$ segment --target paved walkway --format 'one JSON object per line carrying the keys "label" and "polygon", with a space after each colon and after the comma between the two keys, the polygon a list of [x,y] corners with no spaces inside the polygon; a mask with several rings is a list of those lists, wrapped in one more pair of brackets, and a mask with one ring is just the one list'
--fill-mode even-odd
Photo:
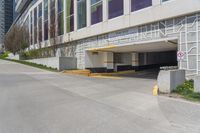
{"label": "paved walkway", "polygon": [[160,96],[158,97],[153,97],[151,93],[152,86],[156,83],[155,79],[148,78],[144,79],[136,77],[120,79],[103,79],[80,76],[64,75],[64,74],[49,72],[23,65],[0,60],[0,133],[200,133],[200,105],[198,104],[176,99],[172,99]]}

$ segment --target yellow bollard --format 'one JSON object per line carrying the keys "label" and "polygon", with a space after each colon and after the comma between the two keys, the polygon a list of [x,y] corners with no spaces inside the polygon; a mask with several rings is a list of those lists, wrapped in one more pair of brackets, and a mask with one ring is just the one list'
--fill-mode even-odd
{"label": "yellow bollard", "polygon": [[159,91],[158,85],[155,85],[153,88],[153,96],[157,96],[158,94],[158,89]]}

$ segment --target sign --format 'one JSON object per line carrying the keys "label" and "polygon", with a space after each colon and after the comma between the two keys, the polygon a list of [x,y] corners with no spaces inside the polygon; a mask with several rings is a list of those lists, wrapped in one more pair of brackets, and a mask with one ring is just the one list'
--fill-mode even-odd
{"label": "sign", "polygon": [[178,51],[177,53],[177,57],[178,61],[183,60],[185,55],[185,52],[181,51]]}

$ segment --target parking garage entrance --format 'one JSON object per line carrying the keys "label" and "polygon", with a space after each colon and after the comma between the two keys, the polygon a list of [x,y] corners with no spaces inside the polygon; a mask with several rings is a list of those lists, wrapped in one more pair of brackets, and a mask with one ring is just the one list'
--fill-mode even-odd
{"label": "parking garage entrance", "polygon": [[135,70],[138,71],[140,70],[151,69],[158,69],[163,66],[177,66],[176,51],[165,51],[163,52],[153,52],[135,53],[114,53],[114,71]]}
{"label": "parking garage entrance", "polygon": [[148,42],[143,42],[131,44],[123,45],[110,45],[106,47],[90,49],[86,51],[85,62],[86,69],[90,69],[93,72],[108,72],[117,71],[134,70],[138,71],[148,69],[158,69],[163,66],[177,66],[177,40],[170,40],[166,39],[168,40],[160,40]]}

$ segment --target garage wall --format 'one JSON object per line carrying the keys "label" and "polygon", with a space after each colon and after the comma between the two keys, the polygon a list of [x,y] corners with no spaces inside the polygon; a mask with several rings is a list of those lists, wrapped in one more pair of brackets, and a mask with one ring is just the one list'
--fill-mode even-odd
{"label": "garage wall", "polygon": [[159,64],[172,63],[172,64],[177,62],[176,53],[176,51],[172,51],[168,52],[162,52],[146,53],[140,53],[139,56],[139,64],[142,65],[146,65]]}
{"label": "garage wall", "polygon": [[127,65],[132,65],[132,54],[130,53],[115,53],[114,56],[114,63],[117,63]]}

